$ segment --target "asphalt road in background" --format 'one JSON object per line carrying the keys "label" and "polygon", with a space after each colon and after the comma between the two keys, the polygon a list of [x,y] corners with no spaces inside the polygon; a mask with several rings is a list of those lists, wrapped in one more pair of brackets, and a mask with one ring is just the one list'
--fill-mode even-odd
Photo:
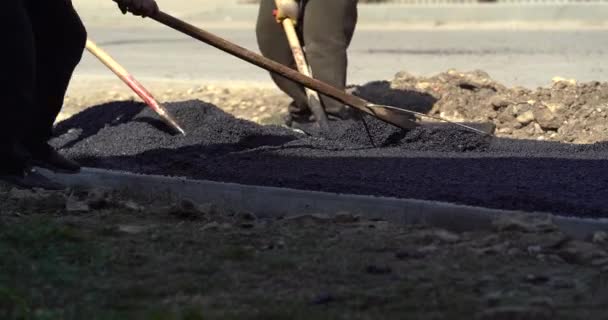
{"label": "asphalt road in background", "polygon": [[[608,38],[605,30],[550,30],[546,31],[530,30],[446,30],[438,29],[420,30],[367,28],[363,26],[355,35],[350,52],[349,82],[356,83],[393,78],[395,72],[403,70],[422,75],[432,74],[454,68],[463,70],[480,69],[487,71],[494,78],[509,85],[519,85],[532,87],[549,84],[552,77],[559,76],[585,81],[595,80],[608,81]],[[89,35],[137,77],[143,79],[192,81],[203,83],[222,82],[254,82],[260,85],[271,85],[270,80],[265,71],[167,28],[124,28],[96,26],[89,28]],[[226,26],[209,30],[247,48],[257,51],[254,32],[252,28]],[[109,72],[87,52],[76,72],[76,82],[98,77],[113,77]]]}

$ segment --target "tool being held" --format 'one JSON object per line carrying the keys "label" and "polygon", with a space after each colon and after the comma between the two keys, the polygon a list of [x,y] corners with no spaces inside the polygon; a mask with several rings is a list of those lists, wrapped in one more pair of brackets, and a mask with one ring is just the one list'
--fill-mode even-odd
{"label": "tool being held", "polygon": [[185,131],[181,128],[172,115],[159,103],[156,100],[148,90],[142,85],[123,67],[108,54],[99,47],[91,40],[87,40],[86,45],[86,49],[96,57],[113,72],[139,96],[144,102],[160,116],[163,121],[182,135],[186,135]]}
{"label": "tool being held", "polygon": [[[304,75],[312,78],[312,71],[308,63],[295,28],[300,15],[299,4],[293,0],[275,0],[277,9],[274,13],[276,19],[283,27],[293,55],[298,71]],[[310,88],[305,87],[305,92],[308,99],[308,105],[315,117],[320,128],[323,130],[328,130],[328,119],[322,104],[318,93]]]}
{"label": "tool being held", "polygon": [[465,129],[485,135],[492,135],[488,133],[469,126],[457,123],[441,118],[428,115],[410,110],[389,106],[380,105],[371,103],[359,97],[349,94],[343,90],[338,89],[328,84],[304,75],[297,71],[219,37],[211,33],[196,27],[161,11],[150,17],[152,19],[230,54],[264,69],[289,79],[306,87],[333,98],[345,104],[369,114],[381,120],[394,125],[403,129],[411,129],[419,125],[411,116],[425,117],[450,123]]}

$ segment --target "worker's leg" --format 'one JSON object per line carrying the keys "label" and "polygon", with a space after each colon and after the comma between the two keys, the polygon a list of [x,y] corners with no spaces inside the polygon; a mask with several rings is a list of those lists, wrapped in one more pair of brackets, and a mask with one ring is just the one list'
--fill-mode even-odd
{"label": "worker's leg", "polygon": [[[340,89],[345,89],[347,72],[347,50],[351,42],[357,21],[357,0],[307,0],[305,7],[303,25],[303,35],[307,58],[315,78],[330,84]],[[345,117],[347,113],[343,104],[322,94],[322,101],[327,113],[339,117]]]}
{"label": "worker's leg", "polygon": [[22,174],[26,164],[27,156],[18,151],[18,143],[24,133],[24,128],[30,120],[34,97],[35,83],[35,54],[33,34],[28,15],[24,6],[23,0],[3,0],[2,10],[0,10],[0,35],[5,45],[0,52],[0,58],[3,63],[3,68],[0,74],[0,95],[2,99],[0,106],[1,117],[3,121],[0,125],[0,175],[15,174]]}
{"label": "worker's leg", "polygon": [[32,156],[32,165],[56,171],[70,173],[79,171],[80,167],[76,162],[67,159],[62,156],[47,143],[51,137],[54,122],[62,107],[66,91],[75,68],[81,59],[87,39],[86,31],[70,0],[25,0],[33,31],[36,51],[36,91],[34,109],[27,135],[22,142]]}
{"label": "worker's leg", "polygon": [[[276,6],[274,0],[261,0],[260,9],[257,22],[256,31],[257,40],[260,51],[266,57],[280,63],[290,67],[296,69],[294,58],[284,31],[281,25],[277,23],[272,13]],[[273,80],[281,90],[291,97],[295,101],[290,107],[290,113],[295,115],[304,117],[310,114],[307,105],[307,98],[302,86],[281,76],[270,74]]]}
{"label": "worker's leg", "polygon": [[34,34],[37,54],[36,59],[37,76],[36,81],[36,118],[31,128],[29,142],[34,144],[45,143],[51,137],[53,124],[62,107],[66,91],[74,70],[81,58],[86,42],[86,31],[70,0],[26,0]]}

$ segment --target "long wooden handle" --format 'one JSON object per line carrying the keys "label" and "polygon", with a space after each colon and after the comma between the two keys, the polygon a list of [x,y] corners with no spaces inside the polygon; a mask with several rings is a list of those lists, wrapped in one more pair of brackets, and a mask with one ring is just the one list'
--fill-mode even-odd
{"label": "long wooden handle", "polygon": [[311,89],[333,98],[345,104],[374,116],[384,121],[405,129],[409,129],[418,125],[412,121],[410,115],[382,108],[374,107],[374,105],[359,97],[354,96],[323,82],[304,75],[297,71],[221,38],[211,33],[196,27],[161,11],[151,18],[167,26],[201,41],[230,54],[264,69],[289,79]]}
{"label": "long wooden handle", "polygon": [[[312,78],[311,70],[305,55],[296,30],[294,21],[290,18],[283,18],[280,22],[284,30],[294,58],[298,71],[304,75]],[[328,129],[328,119],[322,104],[318,93],[310,88],[304,87],[308,102],[308,106],[315,116],[320,127],[325,130]],[[280,0],[274,0],[278,10],[280,7]]]}
{"label": "long wooden handle", "polygon": [[157,101],[147,89],[140,83],[123,67],[107,53],[88,38],[86,44],[86,49],[96,57],[114,73],[138,95],[143,101],[161,117],[165,122],[183,135],[185,135],[185,132],[176,121],[163,106],[159,103]]}

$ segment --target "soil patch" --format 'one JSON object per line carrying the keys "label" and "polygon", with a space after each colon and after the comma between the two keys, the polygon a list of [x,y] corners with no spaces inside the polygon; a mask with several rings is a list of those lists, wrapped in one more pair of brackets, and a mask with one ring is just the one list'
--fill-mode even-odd
{"label": "soil patch", "polygon": [[227,212],[210,205],[198,206],[186,201],[164,200],[162,195],[150,195],[148,200],[103,191],[58,193],[26,191],[0,188],[0,318],[5,319],[236,319],[444,319],[598,319],[604,317],[608,296],[607,275],[608,267],[606,234],[599,232],[586,242],[569,239],[544,217],[503,217],[495,222],[495,230],[458,234],[422,226],[400,226],[381,221],[370,221],[344,212],[335,216],[307,215],[278,219],[261,219],[245,212]]}

